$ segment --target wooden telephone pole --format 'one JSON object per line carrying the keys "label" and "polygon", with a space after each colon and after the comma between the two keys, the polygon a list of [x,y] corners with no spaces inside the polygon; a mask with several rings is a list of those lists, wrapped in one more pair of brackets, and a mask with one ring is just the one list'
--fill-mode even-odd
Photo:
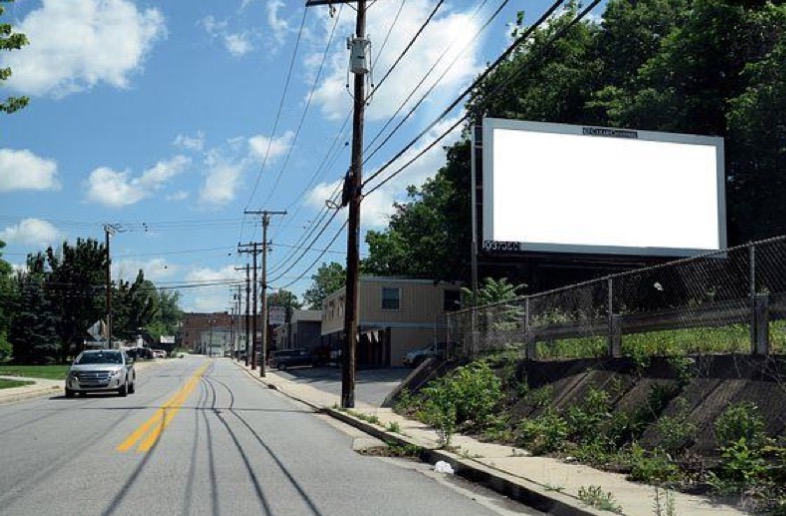
{"label": "wooden telephone pole", "polygon": [[[235,267],[234,270],[245,270],[245,322],[244,326],[245,334],[245,364],[247,367],[249,363],[250,331],[250,323],[249,319],[250,305],[250,267],[248,263],[243,267]],[[242,317],[242,296],[241,292],[242,286],[238,286],[238,299],[239,303],[238,310],[239,317]]]}
{"label": "wooden telephone pole", "polygon": [[[260,363],[260,376],[265,378],[266,374],[265,363],[267,354],[268,342],[268,315],[267,292],[267,258],[268,248],[267,231],[270,221],[270,215],[286,215],[287,211],[271,211],[267,210],[253,211],[245,210],[245,214],[262,215],[263,236],[262,244],[262,280],[261,284],[262,288],[261,300],[262,304],[262,341]],[[256,275],[255,280],[256,285]]]}
{"label": "wooden telephone pole", "polygon": [[307,6],[341,3],[357,3],[355,36],[349,40],[351,70],[354,75],[353,110],[353,130],[351,164],[350,171],[345,181],[345,190],[348,194],[348,206],[347,271],[345,301],[344,341],[342,351],[342,385],[341,408],[355,408],[355,383],[358,309],[359,245],[362,172],[364,110],[366,101],[365,92],[365,75],[369,72],[368,47],[370,43],[365,37],[366,23],[366,0],[307,0]]}
{"label": "wooden telephone pole", "polygon": [[[257,359],[256,361],[257,309],[257,256],[260,252],[259,247],[260,243],[252,242],[247,244],[238,244],[238,253],[250,253],[253,257],[253,279],[252,283],[253,287],[251,329],[251,341],[250,345],[251,365],[252,370],[256,369]],[[247,360],[246,365],[249,365]],[[248,309],[248,300],[247,307]],[[248,352],[247,359],[248,361]]]}

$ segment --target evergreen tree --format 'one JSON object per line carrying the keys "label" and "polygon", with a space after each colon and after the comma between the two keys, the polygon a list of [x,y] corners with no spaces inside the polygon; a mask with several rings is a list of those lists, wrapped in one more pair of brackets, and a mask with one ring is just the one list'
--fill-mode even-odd
{"label": "evergreen tree", "polygon": [[56,319],[44,288],[44,283],[41,276],[27,273],[20,273],[17,277],[18,290],[20,294],[16,304],[15,314],[10,325],[9,339],[13,345],[13,355],[16,362],[23,364],[44,364],[56,361],[59,347],[57,335],[55,331]]}

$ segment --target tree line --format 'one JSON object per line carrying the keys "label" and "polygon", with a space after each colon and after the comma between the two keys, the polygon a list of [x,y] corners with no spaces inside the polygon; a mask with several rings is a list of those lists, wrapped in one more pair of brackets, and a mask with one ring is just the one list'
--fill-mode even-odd
{"label": "tree line", "polygon": [[[93,239],[78,239],[74,245],[65,242],[58,248],[48,247],[45,251],[28,255],[24,269],[15,271],[0,255],[0,355],[12,356],[17,363],[31,363],[64,362],[82,350],[85,340],[89,338],[88,329],[98,321],[107,319],[107,293],[106,274],[108,255],[104,245]],[[162,335],[173,335],[177,332],[182,315],[179,305],[179,292],[157,288],[140,270],[133,281],[120,280],[112,282],[112,338],[131,341],[141,334],[156,341]],[[0,251],[6,245],[0,241]]]}

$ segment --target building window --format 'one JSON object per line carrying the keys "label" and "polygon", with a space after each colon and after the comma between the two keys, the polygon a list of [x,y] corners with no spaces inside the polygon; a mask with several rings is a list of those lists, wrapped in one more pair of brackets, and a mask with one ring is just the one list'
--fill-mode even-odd
{"label": "building window", "polygon": [[400,309],[400,289],[391,287],[382,287],[382,310],[396,310]]}
{"label": "building window", "polygon": [[461,291],[457,290],[444,290],[443,301],[443,308],[445,312],[455,311],[461,308]]}

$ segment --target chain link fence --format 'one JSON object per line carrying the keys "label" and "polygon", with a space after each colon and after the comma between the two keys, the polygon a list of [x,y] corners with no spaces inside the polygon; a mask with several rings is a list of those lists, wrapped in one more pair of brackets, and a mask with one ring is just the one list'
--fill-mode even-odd
{"label": "chain link fence", "polygon": [[786,235],[733,248],[722,251],[610,276],[493,305],[470,308],[448,314],[447,322],[447,340],[453,343],[453,355],[472,358],[483,354],[508,350],[530,358],[569,358],[605,356],[672,355],[707,353],[749,353],[758,354],[783,353],[786,348]]}

